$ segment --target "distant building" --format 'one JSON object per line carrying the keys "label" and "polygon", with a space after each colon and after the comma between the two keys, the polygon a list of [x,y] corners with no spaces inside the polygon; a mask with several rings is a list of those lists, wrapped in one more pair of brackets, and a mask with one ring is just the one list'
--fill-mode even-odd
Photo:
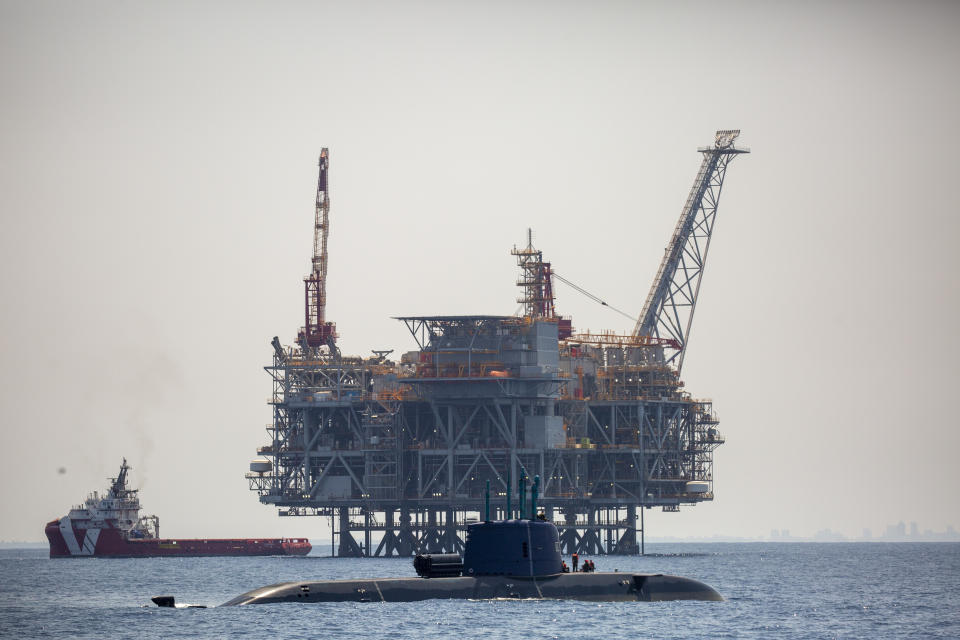
{"label": "distant building", "polygon": [[835,532],[828,528],[819,531],[814,535],[813,540],[820,542],[837,542],[844,541],[845,538],[841,533]]}
{"label": "distant building", "polygon": [[887,526],[883,537],[890,539],[904,539],[906,536],[906,528],[905,523],[902,521],[895,525],[889,525]]}

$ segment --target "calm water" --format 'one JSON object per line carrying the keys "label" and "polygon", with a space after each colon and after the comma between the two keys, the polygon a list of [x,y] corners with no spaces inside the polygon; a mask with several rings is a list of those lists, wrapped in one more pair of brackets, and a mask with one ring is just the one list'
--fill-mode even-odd
{"label": "calm water", "polygon": [[378,577],[414,575],[410,559],[345,560],[325,558],[79,559],[49,560],[43,550],[0,550],[0,636],[36,638],[384,638],[624,638],[960,638],[960,543],[730,544],[648,544],[649,556],[630,558],[596,557],[597,569],[672,573],[702,579],[725,595],[727,602],[585,603],[562,601],[429,601],[418,603],[281,604],[217,609],[159,609],[148,603],[151,595],[174,594],[178,601],[213,605],[258,586],[285,580]]}

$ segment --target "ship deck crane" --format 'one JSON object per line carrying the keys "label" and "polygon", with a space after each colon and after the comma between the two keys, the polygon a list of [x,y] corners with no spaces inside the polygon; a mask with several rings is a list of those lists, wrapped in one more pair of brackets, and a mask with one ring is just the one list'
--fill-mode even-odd
{"label": "ship deck crane", "polygon": [[676,226],[633,332],[632,336],[667,339],[671,353],[667,354],[661,350],[656,358],[666,363],[675,362],[677,373],[681,370],[686,349],[723,183],[728,164],[737,155],[749,153],[749,149],[734,146],[740,130],[721,130],[716,132],[715,145],[697,149],[703,156],[702,163]]}

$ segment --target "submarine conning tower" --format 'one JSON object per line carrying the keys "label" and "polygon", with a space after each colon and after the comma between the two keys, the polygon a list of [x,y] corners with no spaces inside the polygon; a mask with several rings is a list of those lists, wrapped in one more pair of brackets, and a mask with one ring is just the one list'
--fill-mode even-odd
{"label": "submarine conning tower", "polygon": [[495,575],[518,576],[541,576],[562,573],[562,564],[558,530],[554,524],[547,521],[522,519],[514,520],[480,522],[468,525],[462,576],[488,576]]}

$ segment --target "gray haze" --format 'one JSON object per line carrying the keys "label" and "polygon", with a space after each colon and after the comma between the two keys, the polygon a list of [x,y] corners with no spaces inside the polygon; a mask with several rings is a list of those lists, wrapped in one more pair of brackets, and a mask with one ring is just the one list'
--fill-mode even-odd
{"label": "gray haze", "polygon": [[[270,338],[291,342],[302,321],[302,278],[309,270],[317,155],[322,145],[331,148],[330,319],[337,322],[346,354],[415,346],[393,315],[515,312],[517,269],[508,251],[532,226],[537,244],[560,273],[622,309],[637,314],[701,159],[696,152],[720,128],[740,128],[752,154],[734,161],[728,174],[683,376],[692,395],[713,398],[727,442],[715,455],[716,501],[676,514],[650,513],[651,536],[764,535],[776,527],[804,536],[826,527],[851,535],[904,519],[937,530],[960,523],[958,413],[952,402],[959,382],[957,177],[960,172],[960,6],[956,3],[488,3],[4,2],[0,6],[0,183],[2,294],[0,539],[41,540],[43,524],[99,488],[127,455],[144,504],[171,536],[326,535],[326,520],[281,520],[247,491],[243,474],[258,445],[267,443]],[[558,284],[558,307],[580,329],[629,331],[633,323]]]}

